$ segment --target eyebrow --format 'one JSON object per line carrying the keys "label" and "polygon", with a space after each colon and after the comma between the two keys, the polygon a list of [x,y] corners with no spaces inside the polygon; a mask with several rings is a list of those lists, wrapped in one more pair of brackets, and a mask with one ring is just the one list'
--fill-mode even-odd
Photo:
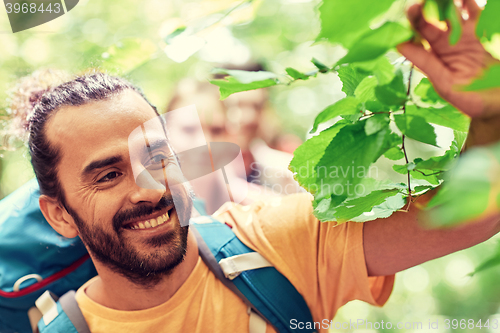
{"label": "eyebrow", "polygon": [[96,169],[100,169],[109,166],[123,161],[123,158],[120,156],[114,156],[103,159],[94,161],[90,163],[85,167],[83,171],[83,175],[88,175],[95,171]]}
{"label": "eyebrow", "polygon": [[166,147],[169,147],[168,142],[167,140],[163,139],[160,139],[149,142],[148,147],[149,149],[153,150]]}

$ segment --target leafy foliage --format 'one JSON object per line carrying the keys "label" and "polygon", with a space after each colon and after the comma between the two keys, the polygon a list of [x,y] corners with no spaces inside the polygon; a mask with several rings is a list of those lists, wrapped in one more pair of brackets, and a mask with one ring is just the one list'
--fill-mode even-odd
{"label": "leafy foliage", "polygon": [[494,33],[500,33],[500,22],[498,19],[498,14],[500,11],[500,2],[496,1],[487,1],[485,8],[480,17],[478,24],[476,28],[476,33],[478,37],[484,37],[490,41]]}
{"label": "leafy foliage", "polygon": [[465,88],[469,91],[474,91],[492,88],[500,87],[500,83],[498,79],[500,74],[500,65],[495,65],[497,66],[492,66],[488,68],[482,76]]}
{"label": "leafy foliage", "polygon": [[496,266],[500,265],[500,243],[499,243],[496,250],[494,254],[487,259],[481,263],[475,268],[474,272],[469,275],[474,275],[478,273]]}
{"label": "leafy foliage", "polygon": [[220,87],[221,99],[225,99],[232,94],[243,91],[268,87],[275,85],[279,82],[276,74],[269,72],[263,71],[251,72],[239,70],[234,70],[216,69],[212,72],[215,74],[224,74],[229,75],[227,80],[213,80],[211,83]]}
{"label": "leafy foliage", "polygon": [[[369,10],[361,10],[366,3],[360,0],[348,1],[324,0],[320,6],[321,31],[317,39],[341,44],[348,52],[331,68],[313,58],[314,70],[304,73],[289,67],[284,75],[268,74],[265,80],[249,79],[236,72],[226,81],[214,81],[221,89],[221,98],[225,98],[230,92],[278,84],[289,84],[297,80],[306,80],[317,75],[336,72],[342,83],[342,89],[346,97],[326,107],[315,119],[310,133],[318,132],[319,125],[342,119],[310,139],[295,151],[290,167],[300,185],[314,195],[314,213],[321,221],[366,221],[380,217],[386,217],[403,207],[408,200],[442,184],[447,183],[433,200],[429,215],[439,225],[450,225],[480,215],[495,202],[497,208],[500,197],[496,189],[500,180],[493,176],[491,156],[495,151],[471,152],[453,169],[467,133],[470,120],[438,95],[426,77],[412,87],[412,72],[403,61],[391,62],[385,54],[399,44],[415,36],[406,20],[393,21],[387,13],[394,0],[370,1]],[[412,139],[423,145],[438,147],[435,125],[448,127],[455,137],[449,149],[442,155],[425,159],[418,157],[409,162],[405,140]],[[425,6],[427,10],[434,11],[439,19],[448,22],[450,29],[450,44],[457,43],[462,34],[459,14],[452,0],[427,0]],[[369,171],[381,156],[394,161],[393,171],[407,176],[406,184],[386,182],[373,178]],[[489,1],[478,28],[478,34],[490,39],[492,34],[500,30],[493,10],[499,5]],[[480,90],[499,86],[500,66],[493,66],[486,71],[483,76],[468,86],[466,90]]]}
{"label": "leafy foliage", "polygon": [[255,89],[264,88],[276,85],[277,83],[275,79],[267,79],[259,81],[249,82],[251,83],[243,83],[239,81],[233,77],[228,77],[227,81],[221,80],[215,80],[210,82],[220,87],[221,98],[222,100],[228,97],[232,94],[239,92],[244,91]]}
{"label": "leafy foliage", "polygon": [[341,59],[338,64],[361,62],[374,59],[385,54],[390,49],[401,43],[409,40],[413,35],[411,30],[395,22],[386,22],[380,27],[374,30],[370,30],[365,33],[361,37],[349,50],[346,56]]}
{"label": "leafy foliage", "polygon": [[[339,43],[348,48],[354,45],[359,38],[366,32],[370,31],[369,25],[372,20],[389,9],[394,0],[382,0],[369,3],[369,8],[366,8],[367,4],[364,0],[353,0],[351,1],[324,1],[319,8],[321,23],[321,31],[317,39],[325,39],[332,43]],[[365,6],[366,10],[359,10]]]}
{"label": "leafy foliage", "polygon": [[395,122],[397,126],[401,131],[406,136],[415,140],[432,145],[437,146],[436,139],[437,137],[433,127],[421,116],[405,114],[394,115]]}
{"label": "leafy foliage", "polygon": [[463,132],[467,132],[469,127],[470,122],[470,118],[459,111],[455,108],[449,105],[442,108],[436,108],[430,107],[426,108],[422,108],[415,105],[407,105],[406,111],[408,115],[422,117],[426,122],[451,128],[457,131]]}
{"label": "leafy foliage", "polygon": [[352,115],[361,112],[361,103],[357,98],[353,96],[349,96],[329,106],[322,111],[315,119],[311,133],[316,132],[319,125],[336,117],[343,115]]}
{"label": "leafy foliage", "polygon": [[451,29],[450,36],[449,35],[450,44],[455,45],[461,37],[462,30],[461,29],[459,13],[452,0],[429,0],[425,2],[427,6],[428,6],[433,4],[437,6],[439,16],[439,20],[444,21],[448,21]]}
{"label": "leafy foliage", "polygon": [[479,148],[466,152],[459,160],[456,166],[446,176],[447,180],[436,196],[433,197],[428,206],[431,217],[439,225],[446,226],[469,220],[499,209],[498,198],[500,191],[500,143],[493,146]]}

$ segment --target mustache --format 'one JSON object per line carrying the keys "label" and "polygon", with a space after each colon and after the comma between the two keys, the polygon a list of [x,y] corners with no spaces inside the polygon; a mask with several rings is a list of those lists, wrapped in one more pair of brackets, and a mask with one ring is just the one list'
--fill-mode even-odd
{"label": "mustache", "polygon": [[170,194],[162,196],[156,205],[152,206],[147,204],[139,205],[131,209],[123,211],[116,213],[113,219],[113,227],[116,232],[119,233],[124,223],[133,219],[144,217],[163,210],[168,207],[174,205],[174,197]]}

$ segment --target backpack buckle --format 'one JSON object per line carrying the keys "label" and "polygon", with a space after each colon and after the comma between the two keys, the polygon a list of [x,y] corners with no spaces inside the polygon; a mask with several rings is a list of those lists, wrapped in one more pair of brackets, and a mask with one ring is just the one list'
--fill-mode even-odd
{"label": "backpack buckle", "polygon": [[20,289],[21,284],[26,281],[32,279],[36,279],[38,283],[39,282],[43,280],[42,276],[41,276],[37,274],[28,274],[30,275],[26,275],[20,278],[14,283],[13,290],[14,292],[18,292]]}

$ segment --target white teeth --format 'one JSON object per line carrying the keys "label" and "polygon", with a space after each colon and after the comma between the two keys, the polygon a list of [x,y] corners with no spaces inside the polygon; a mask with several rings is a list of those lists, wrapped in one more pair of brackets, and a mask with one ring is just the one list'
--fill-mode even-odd
{"label": "white teeth", "polygon": [[164,223],[169,220],[169,215],[167,211],[166,213],[161,216],[157,217],[159,218],[149,220],[143,223],[144,222],[140,222],[137,224],[131,225],[130,228],[133,229],[144,229],[153,228]]}

